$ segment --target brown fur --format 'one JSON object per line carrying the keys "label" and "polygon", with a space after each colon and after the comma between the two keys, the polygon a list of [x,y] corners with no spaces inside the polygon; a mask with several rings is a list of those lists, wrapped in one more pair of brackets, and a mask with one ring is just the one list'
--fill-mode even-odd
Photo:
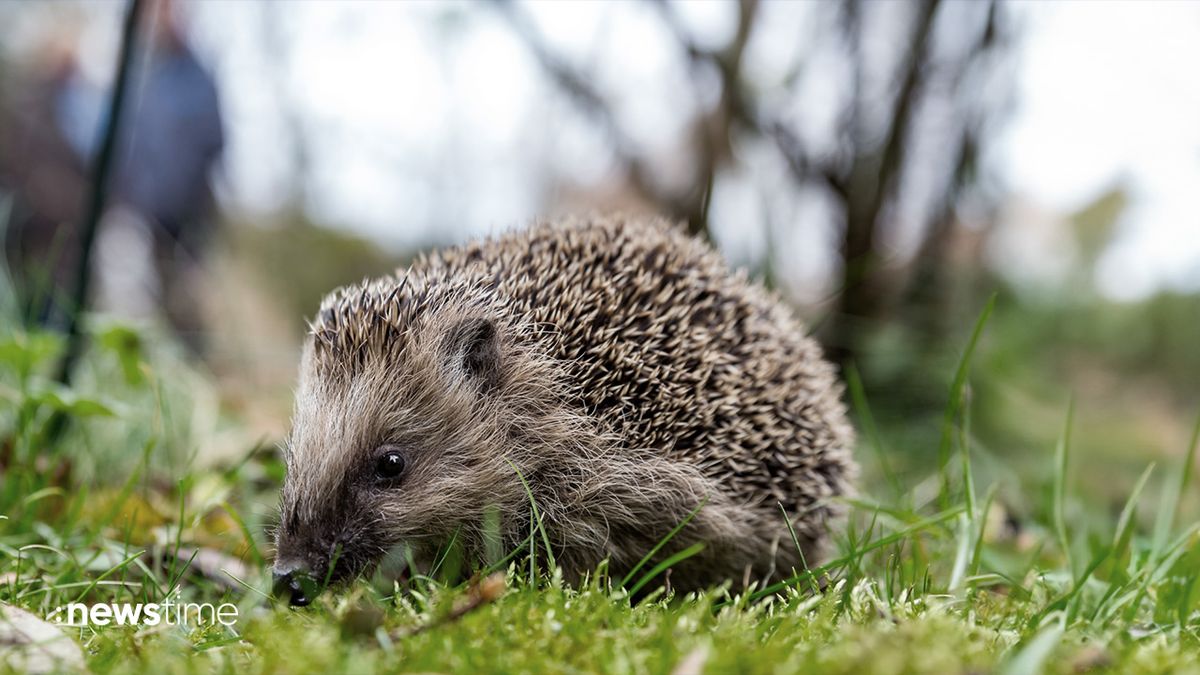
{"label": "brown fur", "polygon": [[[843,512],[836,498],[850,491],[855,467],[850,455],[852,439],[833,370],[803,328],[773,296],[727,269],[712,250],[658,221],[595,218],[548,224],[434,254],[395,276],[341,289],[325,299],[304,352],[277,543],[279,560],[323,577],[335,547],[340,550],[335,578],[354,574],[375,564],[389,549],[406,544],[420,562],[453,536],[475,557],[488,548],[487,510],[499,515],[503,550],[519,546],[530,533],[530,501],[520,478],[528,482],[558,563],[575,579],[607,559],[616,574],[628,569],[703,502],[693,521],[661,552],[660,558],[699,540],[707,543],[703,553],[673,568],[671,579],[676,588],[691,589],[721,581],[778,576],[801,564],[779,505],[789,513],[809,565],[821,557],[829,526]],[[377,447],[403,448],[409,466],[399,483],[382,486],[371,479]]]}

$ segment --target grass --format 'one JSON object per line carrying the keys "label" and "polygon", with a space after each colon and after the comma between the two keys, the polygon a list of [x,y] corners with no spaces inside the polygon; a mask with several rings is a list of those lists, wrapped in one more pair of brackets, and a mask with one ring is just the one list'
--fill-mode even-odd
{"label": "grass", "polygon": [[[234,627],[114,626],[71,629],[91,672],[478,672],[949,673],[1200,672],[1200,521],[1181,504],[1190,490],[1200,423],[1172,465],[1148,466],[1122,506],[1112,510],[1075,491],[1072,476],[1086,455],[1072,445],[1073,405],[1064,404],[1061,440],[1017,495],[1039,507],[1013,510],[996,485],[980,486],[972,462],[970,361],[984,333],[990,302],[964,350],[949,391],[935,467],[909,485],[888,466],[888,440],[875,424],[858,373],[849,374],[850,396],[865,439],[859,458],[884,478],[851,501],[852,516],[830,559],[775,586],[733,595],[722,587],[680,598],[661,586],[671,560],[651,564],[652,554],[623,579],[609,579],[602,569],[578,589],[563,585],[538,520],[525,554],[509,558],[501,589],[417,577],[405,589],[376,580],[361,580],[343,593],[321,595],[311,608],[292,611],[269,598],[267,531],[282,470],[274,451],[260,445],[217,467],[202,468],[195,455],[214,425],[198,423],[193,411],[206,399],[198,376],[150,333],[119,326],[93,327],[93,344],[74,389],[57,388],[45,379],[62,344],[55,336],[12,329],[0,333],[0,600],[43,617],[69,602],[158,602],[177,591],[184,601],[236,604],[240,618]],[[72,420],[66,434],[49,443],[43,427],[56,411]]]}

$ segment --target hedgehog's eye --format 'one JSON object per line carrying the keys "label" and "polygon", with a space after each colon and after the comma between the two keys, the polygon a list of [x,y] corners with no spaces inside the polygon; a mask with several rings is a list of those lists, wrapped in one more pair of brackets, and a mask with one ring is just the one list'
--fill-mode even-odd
{"label": "hedgehog's eye", "polygon": [[402,453],[398,450],[390,449],[381,454],[376,462],[375,471],[377,477],[381,479],[388,480],[396,478],[402,474],[406,467],[406,461]]}

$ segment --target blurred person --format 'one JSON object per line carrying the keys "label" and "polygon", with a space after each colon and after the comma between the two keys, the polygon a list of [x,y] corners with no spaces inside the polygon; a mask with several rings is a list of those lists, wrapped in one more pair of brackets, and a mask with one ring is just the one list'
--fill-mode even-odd
{"label": "blurred person", "polygon": [[174,1],[160,0],[146,7],[147,30],[131,104],[122,125],[123,143],[116,186],[119,204],[143,220],[151,233],[159,303],[169,323],[187,347],[197,355],[204,355],[204,326],[199,293],[203,260],[215,230],[214,198],[211,179],[224,147],[223,126],[216,83],[188,44],[182,18]]}
{"label": "blurred person", "polygon": [[0,192],[11,198],[7,215],[0,212],[0,227],[8,266],[25,321],[61,328],[68,312],[66,297],[79,257],[79,219],[87,182],[86,164],[99,96],[80,74],[75,49],[76,37],[74,31],[64,28],[48,35],[34,51],[27,67],[21,69],[6,89],[0,120]]}

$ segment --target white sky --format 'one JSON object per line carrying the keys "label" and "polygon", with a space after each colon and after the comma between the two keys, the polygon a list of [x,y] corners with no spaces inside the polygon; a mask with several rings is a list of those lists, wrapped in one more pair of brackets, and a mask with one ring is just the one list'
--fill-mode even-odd
{"label": "white sky", "polygon": [[1012,191],[1056,211],[1076,210],[1105,188],[1125,178],[1134,192],[1132,208],[1119,228],[1119,242],[1100,263],[1100,287],[1115,297],[1135,298],[1162,286],[1193,289],[1200,287],[1200,2],[1065,2],[1026,7],[1029,32],[1018,77],[1017,110],[1000,147],[998,166]]}

